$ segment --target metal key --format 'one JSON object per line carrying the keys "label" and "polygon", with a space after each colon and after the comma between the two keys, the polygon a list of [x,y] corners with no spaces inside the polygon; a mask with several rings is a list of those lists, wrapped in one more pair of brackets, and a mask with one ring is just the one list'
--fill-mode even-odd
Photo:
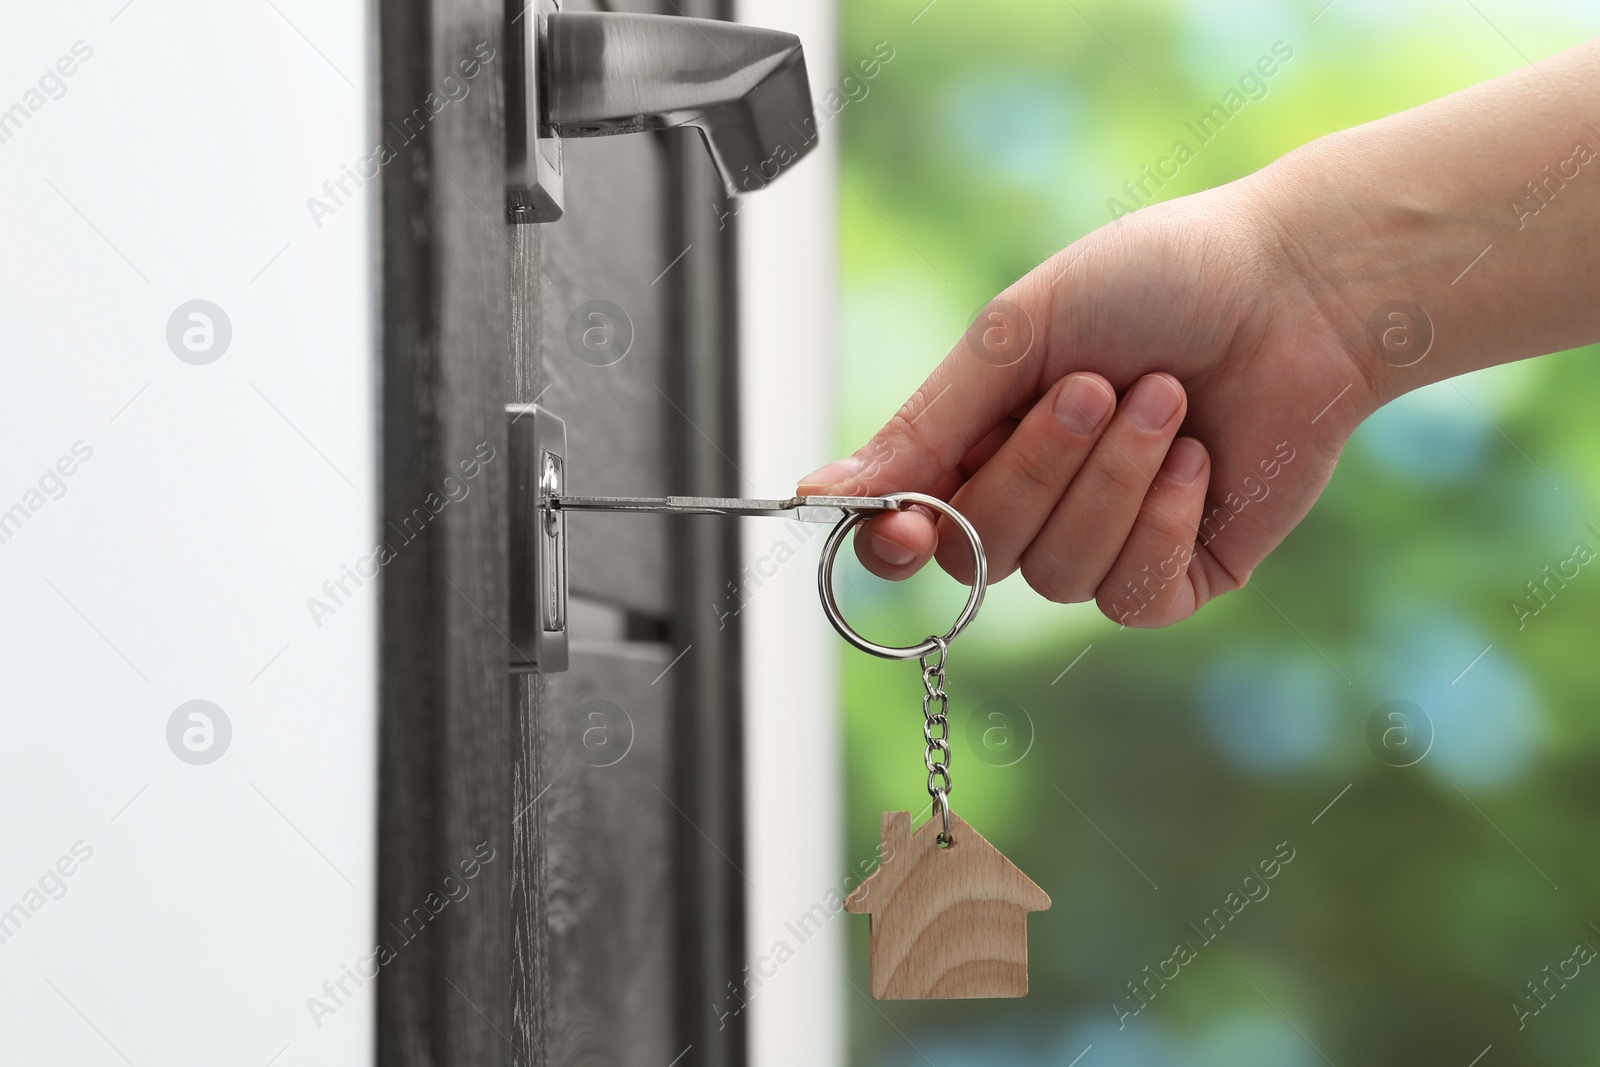
{"label": "metal key", "polygon": [[[775,517],[810,523],[832,524],[818,561],[817,587],[829,621],[852,646],[885,659],[925,658],[955,638],[977,615],[987,584],[987,560],[976,528],[950,504],[936,497],[912,491],[873,496],[798,495],[786,498],[582,496],[566,493],[567,440],[564,420],[530,403],[506,405],[511,494],[510,643],[515,654],[510,660],[511,671],[550,674],[568,669],[568,591],[566,514],[573,511]],[[831,584],[834,562],[848,533],[873,517],[914,506],[934,512],[955,525],[968,541],[975,562],[970,596],[948,632],[913,645],[891,646],[874,643],[855,631],[842,614]]]}
{"label": "metal key", "polygon": [[649,497],[602,497],[553,495],[547,498],[548,506],[557,511],[645,512],[770,517],[789,517],[802,522],[832,524],[840,522],[846,515],[900,510],[904,505],[902,501],[888,497],[861,497],[806,495],[782,499],[760,499],[687,496]]}

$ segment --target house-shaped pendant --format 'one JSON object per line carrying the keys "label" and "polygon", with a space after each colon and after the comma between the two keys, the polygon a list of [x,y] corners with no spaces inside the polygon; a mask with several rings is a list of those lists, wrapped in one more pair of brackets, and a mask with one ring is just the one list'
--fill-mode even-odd
{"label": "house-shaped pendant", "polygon": [[870,915],[870,965],[872,996],[877,999],[940,999],[1022,997],[1028,992],[1026,913],[1049,909],[1049,896],[958,816],[951,815],[951,846],[943,847],[936,843],[942,820],[932,819],[911,834],[909,812],[884,812],[881,825],[882,855],[879,868],[845,900],[845,910]]}

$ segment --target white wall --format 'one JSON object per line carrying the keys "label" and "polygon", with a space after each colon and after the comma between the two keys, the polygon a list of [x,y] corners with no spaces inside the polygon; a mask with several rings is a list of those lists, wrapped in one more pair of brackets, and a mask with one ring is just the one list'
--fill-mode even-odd
{"label": "white wall", "polygon": [[[752,967],[771,974],[748,999],[753,1061],[758,1067],[825,1066],[844,1062],[843,942],[847,923],[863,920],[840,912],[802,942],[796,921],[841,888],[844,874],[838,663],[842,643],[827,624],[815,591],[815,564],[826,526],[802,530],[769,520],[746,520],[743,537],[746,561],[760,580],[745,609],[745,734],[748,874],[752,885],[746,930]],[[837,317],[836,202],[838,127],[824,123],[817,148],[772,185],[746,200],[740,212],[742,474],[760,495],[786,495],[800,477],[835,457],[833,420]],[[796,33],[804,44],[814,100],[838,82],[835,4],[830,0],[742,0],[739,19]],[[793,957],[777,965],[776,943],[783,942]],[[772,560],[790,552],[796,557],[777,567]]]}
{"label": "white wall", "polygon": [[[372,185],[315,226],[305,200],[370,148],[372,11],[356,0],[87,0],[81,3],[6,3],[0,45],[0,114],[16,105],[0,145],[0,199],[7,205],[0,269],[0,513],[13,509],[0,550],[0,654],[5,676],[0,770],[0,1063],[311,1066],[370,1062],[373,988],[358,989],[319,1029],[305,1001],[373,947],[376,586],[368,584],[315,626],[305,602],[372,545],[375,509]],[[168,720],[181,703],[213,701],[231,725],[231,739],[216,762],[194,766],[168,748]],[[212,363],[186,363],[167,344],[168,318],[195,298],[222,308],[232,340]],[[59,83],[46,72],[78,53]]]}

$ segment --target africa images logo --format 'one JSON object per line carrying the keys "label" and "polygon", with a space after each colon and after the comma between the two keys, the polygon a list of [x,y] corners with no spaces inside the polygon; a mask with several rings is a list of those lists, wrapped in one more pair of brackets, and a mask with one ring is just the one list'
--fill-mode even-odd
{"label": "africa images logo", "polygon": [[7,108],[0,109],[0,144],[5,144],[19,134],[24,125],[50,102],[61,100],[68,91],[68,79],[79,71],[81,64],[87,63],[94,55],[94,49],[83,40],[77,40],[70,46],[70,55],[62,55],[36,79],[36,86],[26,90],[19,101]]}

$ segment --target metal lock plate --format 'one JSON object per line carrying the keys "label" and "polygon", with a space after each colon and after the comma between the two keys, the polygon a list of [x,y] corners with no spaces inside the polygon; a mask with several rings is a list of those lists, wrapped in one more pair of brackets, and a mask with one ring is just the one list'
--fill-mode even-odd
{"label": "metal lock plate", "polygon": [[554,673],[568,669],[566,516],[546,503],[561,493],[566,470],[566,428],[563,420],[532,404],[507,405],[508,451],[511,458],[510,616],[511,672]]}
{"label": "metal lock plate", "polygon": [[562,138],[548,123],[547,72],[549,17],[559,11],[557,0],[528,0],[520,15],[514,17],[509,38],[515,45],[515,57],[508,80],[507,117],[507,210],[511,223],[542,223],[560,220],[564,211],[564,190]]}

